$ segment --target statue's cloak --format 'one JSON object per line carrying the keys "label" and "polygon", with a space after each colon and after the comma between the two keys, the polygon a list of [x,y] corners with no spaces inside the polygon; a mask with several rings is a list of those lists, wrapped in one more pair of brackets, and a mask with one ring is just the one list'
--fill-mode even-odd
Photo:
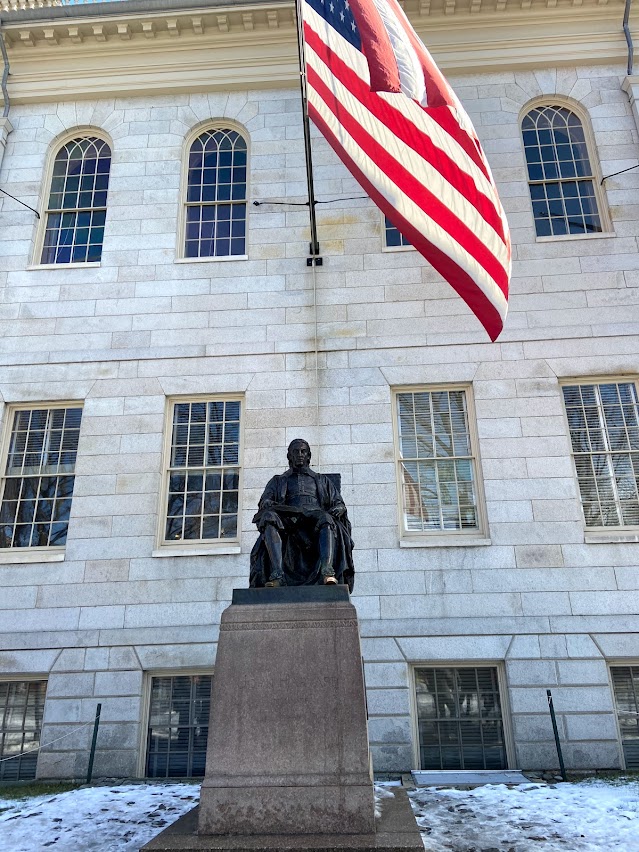
{"label": "statue's cloak", "polygon": [[[283,474],[274,476],[268,483],[259,501],[257,513],[252,520],[260,528],[265,513],[277,511],[278,506],[286,509],[286,516],[281,528],[283,567],[287,585],[313,585],[321,583],[317,532],[312,518],[305,517],[302,511],[297,512],[291,507],[286,507],[287,483],[294,470],[290,469]],[[306,472],[315,479],[320,507],[326,512],[336,508],[344,508],[344,513],[337,517],[333,516],[336,539],[333,567],[338,584],[345,584],[353,591],[354,571],[352,554],[353,546],[351,527],[340,492],[329,477],[307,468]],[[269,579],[271,567],[267,550],[261,534],[251,551],[250,566],[250,587],[263,587]]]}

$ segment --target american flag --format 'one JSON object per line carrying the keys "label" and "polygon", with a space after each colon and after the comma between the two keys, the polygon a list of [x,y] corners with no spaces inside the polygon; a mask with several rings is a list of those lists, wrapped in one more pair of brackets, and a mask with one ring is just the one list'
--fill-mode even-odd
{"label": "american flag", "polygon": [[303,21],[309,115],[351,173],[391,222],[451,285],[475,313],[493,341],[500,334],[506,316],[511,253],[508,226],[488,164],[468,115],[409,23],[397,0],[301,0]]}

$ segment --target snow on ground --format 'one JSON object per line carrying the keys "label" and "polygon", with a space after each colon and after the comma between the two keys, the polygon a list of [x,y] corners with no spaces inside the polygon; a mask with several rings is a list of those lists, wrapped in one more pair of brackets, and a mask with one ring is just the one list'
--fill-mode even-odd
{"label": "snow on ground", "polygon": [[165,827],[198,803],[200,786],[192,784],[135,784],[135,785],[91,787],[22,800],[0,800],[0,850],[7,852],[41,852],[46,849],[55,852],[135,852]]}
{"label": "snow on ground", "polygon": [[[510,788],[503,785],[487,785],[470,790],[446,788],[421,788],[410,794],[427,852],[639,852],[639,781],[615,782],[591,780],[578,783],[547,785],[533,783]],[[198,802],[200,786],[192,784],[131,784],[86,788],[20,800],[0,800],[0,851],[8,852],[135,852],[145,843]],[[378,805],[383,808],[384,800],[393,790],[378,788]]]}
{"label": "snow on ground", "polygon": [[443,788],[421,788],[410,795],[427,852],[574,852],[639,852],[639,782],[614,783],[594,780],[577,783],[561,783],[554,785],[531,784],[508,787],[504,785],[487,785],[470,790]]}

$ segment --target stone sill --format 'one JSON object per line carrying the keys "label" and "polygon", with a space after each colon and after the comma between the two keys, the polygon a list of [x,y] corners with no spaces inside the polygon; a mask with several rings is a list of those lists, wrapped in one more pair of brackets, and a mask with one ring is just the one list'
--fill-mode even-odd
{"label": "stone sill", "polygon": [[26,267],[26,271],[47,270],[65,269],[74,268],[96,268],[101,266],[101,262],[84,262],[70,263],[48,264],[33,264]]}
{"label": "stone sill", "polygon": [[401,246],[382,246],[382,252],[390,253],[399,252],[412,251],[416,251],[415,247],[411,245],[405,245]]}
{"label": "stone sill", "polygon": [[610,239],[615,237],[617,235],[612,231],[608,231],[589,234],[571,234],[540,237],[536,237],[536,243],[545,243],[562,242],[576,240]]}
{"label": "stone sill", "polygon": [[238,255],[207,257],[181,258],[176,258],[173,262],[182,264],[185,263],[223,262],[236,261],[245,261],[249,259],[248,254]]}
{"label": "stone sill", "polygon": [[162,547],[152,551],[151,556],[155,558],[194,556],[236,555],[241,553],[241,546],[239,543],[227,545],[199,547]]}
{"label": "stone sill", "polygon": [[457,536],[444,538],[439,537],[412,539],[400,539],[399,544],[400,548],[429,548],[441,547],[486,546],[491,544],[491,538],[474,538]]}
{"label": "stone sill", "polygon": [[4,564],[17,564],[21,563],[25,564],[59,562],[65,561],[65,551],[57,549],[53,550],[38,550],[26,549],[20,552],[8,549],[2,549],[0,552],[0,567]]}
{"label": "stone sill", "polygon": [[603,544],[620,543],[639,543],[639,531],[624,531],[620,530],[616,532],[590,532],[586,531],[584,535],[584,542],[596,544],[599,543]]}

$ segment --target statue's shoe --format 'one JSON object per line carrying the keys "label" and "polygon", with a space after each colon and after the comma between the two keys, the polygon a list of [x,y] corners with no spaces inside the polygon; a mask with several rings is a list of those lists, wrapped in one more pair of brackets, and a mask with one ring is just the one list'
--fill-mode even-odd
{"label": "statue's shoe", "polygon": [[284,584],[278,579],[274,579],[265,583],[265,587],[267,588],[271,588],[280,587]]}
{"label": "statue's shoe", "polygon": [[332,585],[337,584],[337,579],[333,576],[326,576],[324,579],[324,584],[327,585]]}

